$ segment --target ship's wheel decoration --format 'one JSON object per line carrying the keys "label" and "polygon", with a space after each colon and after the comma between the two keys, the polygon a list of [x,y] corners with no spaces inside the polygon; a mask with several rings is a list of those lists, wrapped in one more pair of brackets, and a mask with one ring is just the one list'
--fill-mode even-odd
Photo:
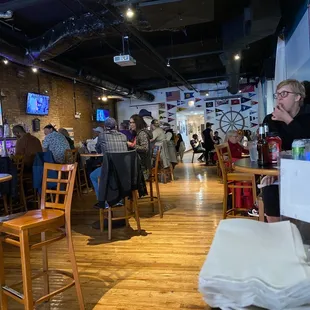
{"label": "ship's wheel decoration", "polygon": [[219,128],[222,132],[226,134],[229,130],[242,130],[246,127],[249,127],[245,125],[245,120],[247,117],[243,116],[240,112],[232,110],[230,107],[230,111],[225,112],[218,121],[219,121]]}

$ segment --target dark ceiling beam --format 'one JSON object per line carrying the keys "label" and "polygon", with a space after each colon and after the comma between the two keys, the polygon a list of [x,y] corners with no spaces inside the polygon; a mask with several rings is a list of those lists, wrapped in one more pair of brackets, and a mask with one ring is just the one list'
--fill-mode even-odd
{"label": "dark ceiling beam", "polygon": [[47,0],[12,0],[14,1],[9,1],[0,5],[0,11],[2,11],[13,10],[11,11],[22,9],[41,2],[42,3],[46,3]]}
{"label": "dark ceiling beam", "polygon": [[169,60],[173,60],[189,58],[193,58],[203,56],[217,54],[223,53],[223,50],[215,50],[217,51],[212,51],[199,53],[184,55],[172,57],[166,58]]}
{"label": "dark ceiling beam", "polygon": [[150,1],[139,3],[139,7],[143,7],[148,6],[158,5],[170,3],[181,2],[181,0],[152,0],[154,1]]}

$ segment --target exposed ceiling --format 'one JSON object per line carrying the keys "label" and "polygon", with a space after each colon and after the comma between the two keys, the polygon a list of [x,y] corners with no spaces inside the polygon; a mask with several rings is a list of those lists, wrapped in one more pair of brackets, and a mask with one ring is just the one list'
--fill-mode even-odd
{"label": "exposed ceiling", "polygon": [[[284,26],[290,24],[296,11],[303,1],[295,0],[293,7],[290,0],[127,0],[0,0],[0,15],[8,10],[13,11],[13,18],[0,18],[0,54],[5,57],[9,53],[19,53],[19,62],[28,65],[34,64],[54,73],[58,70],[66,77],[79,77],[85,81],[110,89],[120,86],[118,93],[135,93],[137,97],[142,96],[144,90],[173,86],[184,86],[191,90],[193,83],[212,82],[228,79],[233,94],[237,90],[240,76],[252,78],[264,76],[265,61],[273,57],[276,45],[276,32]],[[113,57],[123,52],[123,36],[129,36],[129,52],[137,61],[136,66],[120,67],[113,62]],[[124,16],[129,4],[135,12],[135,17],[130,21]],[[232,58],[237,53],[241,53],[241,60],[236,64]],[[107,88],[106,81],[111,83]],[[169,59],[170,66],[166,67]],[[127,53],[127,43],[125,49]]]}

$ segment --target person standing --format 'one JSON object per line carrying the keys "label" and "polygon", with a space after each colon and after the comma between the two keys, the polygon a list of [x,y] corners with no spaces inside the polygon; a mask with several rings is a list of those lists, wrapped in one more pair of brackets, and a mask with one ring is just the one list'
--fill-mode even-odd
{"label": "person standing", "polygon": [[214,144],[215,142],[213,138],[213,133],[212,129],[213,123],[207,122],[206,124],[206,128],[202,133],[202,135],[204,143],[205,153],[205,157],[206,165],[208,165],[209,160],[209,156],[210,152],[214,149]]}

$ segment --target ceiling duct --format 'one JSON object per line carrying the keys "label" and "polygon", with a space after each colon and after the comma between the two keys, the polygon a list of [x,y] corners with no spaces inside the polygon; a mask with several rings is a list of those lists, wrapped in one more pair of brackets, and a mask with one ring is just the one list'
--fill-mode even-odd
{"label": "ceiling duct", "polygon": [[110,11],[104,10],[95,14],[87,13],[78,18],[72,17],[65,21],[58,24],[54,27],[50,29],[40,37],[33,39],[28,42],[28,49],[27,56],[33,61],[39,60],[44,61],[55,57],[65,52],[82,41],[92,39],[99,36],[103,36],[106,28],[120,23],[119,21],[109,22],[108,24],[102,21],[101,16],[105,16]]}
{"label": "ceiling duct", "polygon": [[278,0],[252,0],[250,7],[245,9],[243,15],[240,16],[224,24],[222,28],[223,38],[223,44],[224,54],[221,58],[223,64],[226,68],[227,74],[230,74],[229,83],[230,90],[236,93],[239,89],[240,64],[237,63],[234,65],[224,59],[233,59],[233,55],[244,49],[249,45],[266,37],[275,33],[281,17],[281,12]]}
{"label": "ceiling duct", "polygon": [[[36,67],[50,73],[70,79],[74,79],[82,83],[86,84],[109,91],[112,94],[117,94],[121,96],[134,98],[135,99],[139,99],[143,101],[152,102],[155,98],[153,94],[146,92],[142,91],[138,91],[117,85],[108,81],[104,80],[99,77],[89,74],[85,74],[82,69],[78,71],[71,67],[65,66],[54,61],[48,60],[49,61],[41,62],[35,66]],[[30,66],[29,59],[24,56],[24,52],[22,49],[13,46],[2,40],[0,40],[0,56],[4,57],[9,60],[13,62],[18,63],[22,65]]]}
{"label": "ceiling duct", "polygon": [[0,18],[5,19],[11,19],[13,16],[13,12],[10,10],[9,10],[5,12],[0,12]]}

